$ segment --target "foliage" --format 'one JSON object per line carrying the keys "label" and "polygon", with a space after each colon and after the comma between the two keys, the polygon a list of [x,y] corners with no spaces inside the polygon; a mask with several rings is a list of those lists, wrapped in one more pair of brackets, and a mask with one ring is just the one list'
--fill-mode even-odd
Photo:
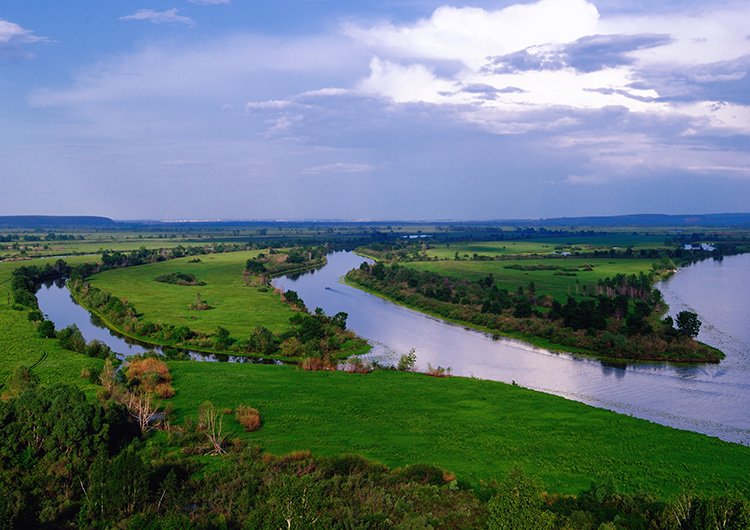
{"label": "foliage", "polygon": [[[646,274],[616,274],[611,277],[601,277],[596,284],[585,285],[581,288],[585,295],[568,296],[564,303],[541,290],[543,282],[532,281],[518,287],[514,293],[498,286],[498,278],[491,272],[472,280],[455,276],[444,276],[431,271],[416,270],[413,266],[377,263],[371,266],[365,264],[347,274],[347,280],[395,301],[451,320],[470,324],[483,330],[539,341],[560,348],[612,358],[692,362],[718,362],[724,355],[719,351],[695,341],[686,334],[674,334],[671,329],[657,324],[658,315],[664,308],[660,292],[652,287],[654,276]],[[537,269],[540,265],[524,265]]]}
{"label": "foliage", "polygon": [[248,433],[256,430],[261,426],[261,419],[260,414],[257,409],[245,405],[241,405],[237,407],[235,415],[237,420]]}
{"label": "foliage", "polygon": [[397,364],[397,369],[400,371],[413,371],[415,367],[417,358],[415,348],[411,348],[407,354],[401,355]]}
{"label": "foliage", "polygon": [[171,273],[163,274],[156,277],[155,281],[163,283],[185,286],[201,286],[206,285],[205,282],[197,280],[194,274],[179,272],[173,272]]}
{"label": "foliage", "polygon": [[676,322],[679,332],[684,335],[693,338],[697,336],[700,330],[701,324],[702,324],[696,313],[689,311],[683,311],[677,314]]}

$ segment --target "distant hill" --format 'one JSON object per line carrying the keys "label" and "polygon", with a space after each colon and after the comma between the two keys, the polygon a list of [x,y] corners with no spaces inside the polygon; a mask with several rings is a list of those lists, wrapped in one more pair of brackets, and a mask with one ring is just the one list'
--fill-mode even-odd
{"label": "distant hill", "polygon": [[67,228],[116,228],[117,224],[114,220],[105,217],[91,216],[55,216],[33,215],[25,215],[21,216],[0,216],[0,228],[52,229]]}
{"label": "distant hill", "polygon": [[675,215],[657,214],[641,214],[610,216],[571,217],[525,220],[514,220],[498,221],[499,223],[523,226],[568,227],[607,227],[622,226],[645,227],[750,227],[750,213],[720,213],[718,214]]}

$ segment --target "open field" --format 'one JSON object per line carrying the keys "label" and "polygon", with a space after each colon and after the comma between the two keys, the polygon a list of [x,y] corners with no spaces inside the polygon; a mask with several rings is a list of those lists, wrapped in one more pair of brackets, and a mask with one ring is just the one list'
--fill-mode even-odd
{"label": "open field", "polygon": [[[549,295],[563,303],[568,297],[582,294],[582,285],[595,285],[598,280],[618,274],[636,274],[640,272],[649,273],[653,260],[642,259],[584,258],[565,257],[559,258],[511,260],[495,261],[454,261],[422,262],[404,262],[403,265],[422,271],[430,271],[439,274],[474,281],[484,278],[489,274],[493,274],[497,287],[511,292],[516,290],[519,286],[527,288],[530,282],[534,282],[537,294]],[[538,266],[562,268],[553,270],[522,270],[510,268],[516,266],[526,268]],[[555,274],[562,272],[576,275],[570,276]]]}
{"label": "open field", "polygon": [[[189,263],[190,257],[183,258],[152,264],[107,271],[93,276],[90,280],[91,285],[125,299],[134,304],[142,320],[188,326],[193,330],[212,334],[219,326],[226,328],[234,337],[246,337],[254,327],[261,325],[275,332],[285,331],[289,325],[289,319],[294,313],[272,289],[244,285],[243,272],[247,259],[257,256],[260,251],[248,251],[205,255],[201,255],[199,263]],[[158,276],[176,272],[192,274],[205,285],[177,285],[155,281]],[[208,310],[190,310],[189,306],[195,302],[198,293],[213,308]]]}
{"label": "open field", "polygon": [[548,395],[505,384],[465,378],[438,379],[418,374],[378,371],[365,375],[323,372],[302,372],[290,367],[170,362],[177,394],[171,401],[178,419],[196,415],[199,404],[208,399],[221,409],[246,404],[260,409],[264,424],[259,431],[248,434],[241,431],[233,416],[225,416],[226,428],[276,454],[308,449],[321,456],[355,452],[395,467],[422,461],[456,472],[458,478],[472,482],[499,477],[515,466],[542,480],[550,492],[575,493],[587,488],[592,480],[611,481],[625,492],[649,491],[664,498],[692,484],[698,493],[721,493],[733,488],[749,490],[750,449],[696,434],[677,430]]}
{"label": "open field", "polygon": [[532,240],[510,241],[491,241],[444,244],[426,250],[426,255],[443,259],[454,259],[457,252],[460,258],[470,258],[474,255],[494,257],[501,256],[547,254],[554,252],[580,252],[607,251],[613,248],[623,250],[629,247],[636,251],[643,249],[654,249],[664,247],[665,235],[634,235],[630,233],[609,233],[601,236],[576,236],[541,238],[536,238]]}

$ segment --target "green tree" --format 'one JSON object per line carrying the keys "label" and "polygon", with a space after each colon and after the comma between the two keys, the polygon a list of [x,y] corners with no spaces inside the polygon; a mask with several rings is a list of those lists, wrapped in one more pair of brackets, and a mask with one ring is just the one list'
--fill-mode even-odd
{"label": "green tree", "polygon": [[689,311],[682,311],[677,316],[676,322],[678,330],[682,334],[693,338],[698,335],[701,325],[702,324],[696,313]]}

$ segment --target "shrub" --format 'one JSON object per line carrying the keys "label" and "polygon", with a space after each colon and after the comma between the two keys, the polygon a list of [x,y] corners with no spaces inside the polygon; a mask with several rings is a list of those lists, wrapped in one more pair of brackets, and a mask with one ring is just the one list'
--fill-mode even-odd
{"label": "shrub", "polygon": [[261,425],[261,419],[259,411],[257,409],[244,405],[238,405],[235,416],[238,422],[242,425],[246,432],[252,432],[258,429]]}
{"label": "shrub", "polygon": [[44,338],[53,338],[56,336],[54,324],[52,321],[44,319],[40,322],[37,329],[39,337]]}
{"label": "shrub", "polygon": [[129,384],[134,387],[138,387],[145,392],[154,394],[161,398],[168,398],[174,396],[175,391],[171,385],[172,377],[166,362],[160,359],[153,357],[131,359],[126,369],[125,374]]}
{"label": "shrub", "polygon": [[417,357],[415,352],[415,348],[411,348],[407,354],[403,354],[399,359],[397,366],[398,371],[413,371],[415,366]]}
{"label": "shrub", "polygon": [[175,395],[175,391],[170,383],[160,383],[155,386],[154,392],[157,396],[163,399],[169,399]]}
{"label": "shrub", "polygon": [[366,374],[372,372],[373,370],[372,366],[363,362],[360,358],[354,357],[348,361],[344,367],[344,371],[349,373]]}
{"label": "shrub", "polygon": [[428,362],[427,375],[434,377],[450,377],[452,369],[449,367],[444,368],[440,366],[434,367]]}
{"label": "shrub", "polygon": [[319,357],[306,357],[300,362],[300,366],[303,370],[308,371],[323,371],[321,370],[335,371],[337,366],[333,362],[328,359],[323,359]]}

